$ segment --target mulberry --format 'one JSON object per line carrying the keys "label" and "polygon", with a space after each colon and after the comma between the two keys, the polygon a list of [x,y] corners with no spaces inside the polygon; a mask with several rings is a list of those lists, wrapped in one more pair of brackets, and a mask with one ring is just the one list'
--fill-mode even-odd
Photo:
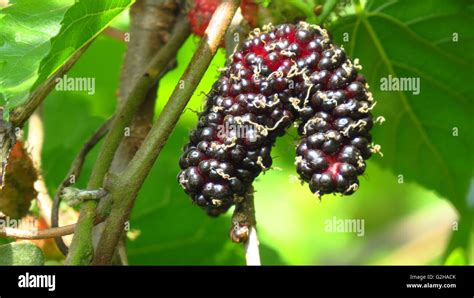
{"label": "mulberry", "polygon": [[358,64],[348,60],[343,50],[333,44],[326,29],[302,22],[296,25],[265,26],[262,31],[255,29],[243,44],[241,50],[232,55],[229,62],[208,96],[203,112],[199,116],[197,128],[190,133],[190,141],[185,147],[180,162],[181,171],[178,175],[178,181],[196,204],[204,208],[211,215],[217,215],[226,211],[241,198],[259,174],[271,167],[272,161],[270,153],[277,137],[283,135],[288,127],[296,120],[299,124],[298,132],[302,139],[297,147],[296,168],[302,180],[308,182],[312,192],[319,195],[336,192],[351,194],[358,188],[358,176],[366,170],[364,160],[371,156],[369,131],[372,125],[371,111],[374,102],[363,77],[357,73]]}

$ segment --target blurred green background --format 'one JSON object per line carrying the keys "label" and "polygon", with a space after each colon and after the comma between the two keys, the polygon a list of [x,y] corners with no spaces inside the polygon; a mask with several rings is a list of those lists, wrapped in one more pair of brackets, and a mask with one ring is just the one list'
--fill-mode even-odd
{"label": "blurred green background", "polygon": [[[463,207],[461,211],[471,214],[466,197],[472,171],[472,95],[472,85],[465,86],[472,68],[462,69],[459,80],[451,75],[459,69],[442,60],[444,53],[426,51],[436,46],[441,51],[448,51],[472,67],[473,54],[456,48],[452,52],[450,44],[436,44],[436,40],[457,29],[463,37],[469,35],[471,17],[461,20],[455,15],[470,5],[465,1],[454,1],[453,7],[443,7],[443,1],[413,1],[408,11],[406,1],[398,8],[385,7],[383,1],[368,1],[374,14],[362,21],[348,14],[330,25],[334,40],[345,47],[351,57],[359,57],[364,68],[361,72],[371,78],[377,78],[395,71],[401,75],[422,77],[423,95],[415,99],[407,91],[403,96],[411,105],[422,123],[440,122],[439,111],[444,111],[449,123],[442,130],[447,135],[437,135],[428,128],[429,138],[433,137],[435,145],[450,143],[457,146],[440,148],[450,155],[449,166],[459,170],[455,174],[466,173],[464,178],[442,175],[425,145],[418,149],[412,146],[422,137],[412,133],[414,119],[403,119],[398,137],[394,127],[395,115],[404,114],[396,92],[381,92],[375,80],[371,84],[375,99],[380,103],[374,115],[384,115],[388,124],[375,127],[374,140],[382,145],[383,157],[375,155],[369,160],[358,191],[350,197],[326,195],[321,201],[314,197],[307,186],[298,183],[294,166],[295,148],[299,137],[294,129],[278,140],[272,152],[274,169],[261,175],[255,182],[255,200],[262,261],[264,265],[361,264],[444,264],[442,256],[459,215],[451,202]],[[228,265],[245,264],[242,246],[232,243],[228,237],[231,212],[218,218],[210,218],[190,201],[177,182],[178,160],[190,129],[194,127],[205,96],[218,76],[217,69],[225,64],[225,51],[219,50],[144,184],[132,213],[130,225],[132,238],[127,245],[130,264],[153,264],[180,265],[191,264]],[[43,173],[50,193],[54,193],[84,141],[115,109],[120,70],[127,44],[105,36],[100,36],[67,75],[71,77],[93,77],[96,81],[96,92],[92,97],[84,92],[52,92],[44,102],[45,142],[43,152]],[[198,38],[192,35],[178,53],[178,66],[159,81],[156,115],[160,112],[185,69],[198,43]],[[364,219],[365,233],[361,238],[354,233],[325,233],[325,222],[334,218],[341,219]],[[88,158],[77,187],[85,187],[97,152],[97,147]],[[451,127],[456,125],[468,132],[460,141],[448,139]],[[115,27],[127,31],[128,19],[126,11],[114,23]],[[452,193],[446,180],[457,179],[462,187]],[[444,24],[439,26],[439,19],[428,16],[447,10]],[[467,100],[467,109],[457,106],[453,98],[458,96]],[[466,263],[462,254],[473,255],[472,251],[461,251],[461,258],[451,258],[452,263]],[[358,37],[357,41],[343,39],[346,32]],[[424,167],[410,172],[410,166],[418,162]],[[399,62],[381,67],[388,58]],[[393,20],[378,16],[384,10]],[[472,43],[462,45],[464,50],[472,49]],[[376,32],[379,43],[369,39]],[[406,22],[406,26],[392,27],[398,22]],[[450,96],[451,90],[457,88],[457,95]],[[437,71],[439,62],[446,71]],[[416,36],[405,33],[404,29],[413,31]],[[433,26],[452,30],[434,30]],[[380,52],[380,43],[384,46],[384,52]],[[401,184],[399,174],[405,175]],[[448,102],[446,108],[439,106]],[[417,178],[425,187],[419,186]],[[451,8],[455,11],[448,17]],[[421,43],[418,36],[425,38]]]}

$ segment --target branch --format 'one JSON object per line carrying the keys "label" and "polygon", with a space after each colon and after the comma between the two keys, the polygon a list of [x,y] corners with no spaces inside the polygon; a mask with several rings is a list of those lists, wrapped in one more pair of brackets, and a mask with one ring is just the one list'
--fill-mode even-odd
{"label": "branch", "polygon": [[51,228],[43,230],[24,230],[13,228],[0,228],[0,237],[13,237],[17,239],[26,239],[31,240],[51,238],[55,237],[68,235],[74,233],[75,223],[70,225],[63,226],[61,227]]}
{"label": "branch", "polygon": [[159,117],[153,126],[142,146],[124,171],[115,177],[108,190],[111,195],[114,205],[107,221],[105,229],[99,242],[93,264],[105,265],[110,263],[113,253],[123,231],[124,224],[128,219],[137,194],[150,170],[198,84],[203,76],[217,50],[226,30],[230,23],[239,5],[239,1],[233,0],[226,0],[221,3],[215,12],[198,47],[180,80],[186,83],[177,85]]}
{"label": "branch", "polygon": [[[86,157],[87,155],[103,137],[109,129],[112,121],[113,117],[108,119],[105,123],[101,125],[86,142],[78,154],[73,161],[69,171],[66,176],[58,187],[55,195],[53,201],[51,215],[51,227],[54,228],[58,227],[59,223],[59,208],[61,200],[60,194],[65,186],[73,185],[72,181],[76,181],[79,177]],[[55,240],[56,244],[61,252],[66,256],[68,252],[68,248],[61,237],[56,237]]]}
{"label": "branch", "polygon": [[14,108],[9,114],[9,120],[14,127],[22,127],[27,120],[33,113],[53,89],[56,83],[56,79],[65,75],[79,59],[89,46],[95,39],[94,38],[82,47],[74,54],[52,75],[32,92],[29,97],[27,101],[23,104],[19,106]]}
{"label": "branch", "polygon": [[[0,228],[0,237],[13,237],[17,239],[24,239],[31,240],[44,239],[56,237],[60,237],[68,235],[73,234],[76,224],[73,224],[64,226],[52,228],[41,230],[25,230],[14,228],[5,227]],[[95,220],[95,224],[102,222],[105,218],[98,218]]]}
{"label": "branch", "polygon": [[62,200],[71,206],[76,206],[85,201],[94,200],[98,200],[106,196],[107,192],[101,188],[94,190],[84,190],[72,187],[64,187],[61,193]]}
{"label": "branch", "polygon": [[[176,22],[179,6],[176,0],[137,0],[130,10],[130,38],[121,71],[118,105],[124,104],[137,79],[142,75],[144,69],[156,53],[165,45]],[[158,83],[155,83],[144,96],[143,101],[129,126],[129,136],[122,139],[121,143],[114,155],[109,171],[114,174],[123,171],[133,157],[145,138],[152,126],[157,96]],[[100,238],[104,227],[103,223],[95,227],[93,231],[93,244],[96,245]],[[107,197],[100,201],[97,210],[110,210],[111,200]],[[174,56],[168,65],[174,66],[176,60]],[[123,264],[128,261],[122,258],[119,262],[113,264]],[[163,70],[162,75],[168,73],[169,67]],[[126,242],[126,236],[121,240]]]}
{"label": "branch", "polygon": [[[105,176],[108,171],[115,153],[122,139],[124,130],[130,123],[148,91],[156,82],[169,63],[174,57],[176,53],[189,35],[189,24],[187,18],[183,18],[176,26],[173,34],[166,45],[155,55],[144,72],[136,82],[129,94],[124,104],[120,106],[116,116],[106,137],[101,147],[97,158],[87,187],[91,189],[96,189],[102,186]],[[71,244],[70,251],[66,259],[66,264],[89,264],[92,258],[93,253],[92,236],[91,234],[97,205],[96,201],[87,201],[82,206],[79,221]]]}

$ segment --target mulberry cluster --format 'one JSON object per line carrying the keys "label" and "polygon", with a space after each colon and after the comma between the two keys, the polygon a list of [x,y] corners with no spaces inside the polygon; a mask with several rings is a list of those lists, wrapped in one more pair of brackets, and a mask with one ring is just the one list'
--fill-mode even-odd
{"label": "mulberry cluster", "polygon": [[270,153],[277,137],[283,135],[288,127],[296,121],[299,125],[300,143],[297,148],[296,167],[301,179],[309,183],[311,191],[318,195],[336,192],[347,194],[353,193],[358,187],[358,176],[365,171],[365,161],[372,153],[370,130],[373,123],[370,111],[375,104],[363,77],[357,73],[359,67],[357,60],[353,63],[346,57],[344,51],[333,44],[327,31],[318,26],[301,22],[297,25],[266,26],[262,31],[255,29],[243,44],[241,50],[232,55],[229,62],[208,96],[204,109],[200,114],[197,128],[190,133],[190,141],[184,148],[184,153],[180,159],[181,171],[178,176],[179,182],[195,203],[207,210],[209,215],[217,215],[226,211],[241,198],[258,175],[271,167],[272,161]]}

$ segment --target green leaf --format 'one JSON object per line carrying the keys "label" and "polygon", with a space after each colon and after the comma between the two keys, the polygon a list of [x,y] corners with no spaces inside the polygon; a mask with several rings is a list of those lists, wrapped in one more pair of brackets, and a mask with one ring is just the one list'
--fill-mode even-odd
{"label": "green leaf", "polygon": [[[365,76],[378,103],[373,114],[383,116],[387,121],[381,126],[376,126],[374,130],[374,141],[382,146],[383,158],[377,157],[372,158],[382,165],[391,169],[397,176],[402,174],[405,181],[416,181],[425,187],[432,189],[451,201],[460,210],[467,209],[467,193],[472,173],[473,134],[472,129],[472,96],[474,89],[472,78],[474,43],[474,33],[471,29],[473,20],[472,13],[472,6],[468,0],[450,1],[437,0],[417,1],[388,1],[375,0],[367,1],[365,9],[356,5],[356,14],[342,19],[332,27],[335,41],[347,48],[350,58],[360,58],[360,64],[364,67],[361,71]],[[381,91],[381,79],[390,77],[395,78],[415,78],[420,80],[420,93],[412,90],[394,91]]]}
{"label": "green leaf", "polygon": [[23,103],[31,92],[63,65],[75,52],[105,29],[111,21],[125,9],[132,4],[134,0],[109,0],[105,1],[85,0],[76,1],[72,0],[42,1],[25,0],[23,1],[11,1],[10,5],[0,11],[0,97],[10,109]]}
{"label": "green leaf", "polygon": [[40,248],[35,245],[31,243],[25,242],[16,242],[3,245],[0,245],[0,265],[28,265],[32,266],[37,265],[44,265],[44,259],[43,254]]}

